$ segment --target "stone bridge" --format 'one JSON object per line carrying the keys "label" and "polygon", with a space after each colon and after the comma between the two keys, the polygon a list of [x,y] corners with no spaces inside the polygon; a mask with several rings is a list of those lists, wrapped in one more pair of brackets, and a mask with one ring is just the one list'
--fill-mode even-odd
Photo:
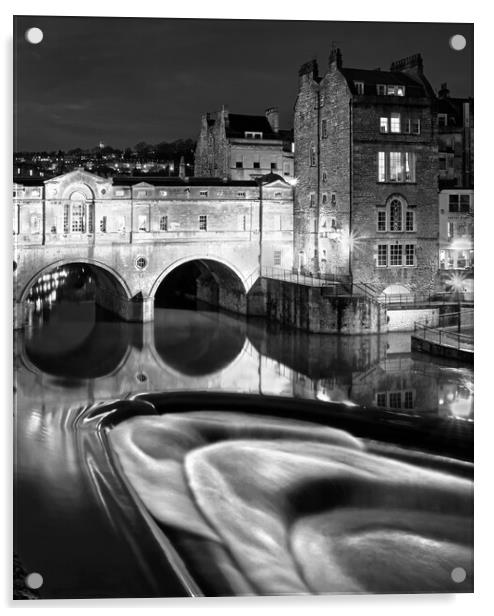
{"label": "stone bridge", "polygon": [[261,263],[292,267],[292,187],[277,176],[273,176],[262,186],[254,182],[235,183],[218,180],[187,181],[177,178],[163,179],[160,184],[127,180],[122,183],[79,170],[42,182],[27,182],[14,184],[14,319],[16,328],[22,327],[26,320],[27,299],[32,286],[45,274],[61,266],[72,264],[87,264],[96,282],[96,303],[128,321],[152,321],[154,317],[154,299],[160,285],[172,271],[186,263],[195,261],[201,273],[198,296],[205,300],[236,312],[246,313],[248,301],[255,305],[255,297],[249,292],[259,276]]}

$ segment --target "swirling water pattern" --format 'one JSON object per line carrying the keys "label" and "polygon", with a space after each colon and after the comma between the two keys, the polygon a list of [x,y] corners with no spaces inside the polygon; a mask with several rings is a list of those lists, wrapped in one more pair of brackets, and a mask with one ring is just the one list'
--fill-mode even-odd
{"label": "swirling water pattern", "polygon": [[[388,592],[449,592],[472,590],[472,518],[473,496],[472,482],[449,473],[434,471],[369,452],[365,443],[346,432],[306,422],[235,413],[200,411],[168,415],[136,417],[124,421],[109,431],[111,445],[128,480],[150,513],[175,540],[191,571],[207,583],[208,594],[256,594]],[[452,569],[463,566],[468,575],[460,590],[451,577]]]}

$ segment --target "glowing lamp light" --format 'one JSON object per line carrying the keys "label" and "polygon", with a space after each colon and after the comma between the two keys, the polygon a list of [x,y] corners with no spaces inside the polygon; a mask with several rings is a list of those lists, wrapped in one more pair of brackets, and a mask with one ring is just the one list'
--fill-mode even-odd
{"label": "glowing lamp light", "polygon": [[298,184],[298,178],[295,178],[295,177],[288,180],[287,180],[290,185],[294,187]]}
{"label": "glowing lamp light", "polygon": [[463,291],[465,287],[465,276],[460,273],[452,273],[449,277],[446,283],[452,290],[459,293]]}

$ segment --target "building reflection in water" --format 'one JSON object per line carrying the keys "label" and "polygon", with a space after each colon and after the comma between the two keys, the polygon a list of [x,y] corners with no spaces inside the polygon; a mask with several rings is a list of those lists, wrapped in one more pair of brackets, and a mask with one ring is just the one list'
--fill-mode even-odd
{"label": "building reflection in water", "polygon": [[[77,552],[79,569],[91,569],[94,580],[100,564],[94,562],[94,541],[99,539],[110,556],[101,564],[101,576],[108,596],[121,596],[123,592],[140,593],[133,585],[131,568],[117,537],[109,538],[104,513],[87,508],[91,491],[80,465],[74,427],[86,405],[148,391],[183,390],[217,390],[267,394],[339,402],[366,407],[380,406],[401,413],[436,414],[455,421],[473,420],[473,371],[468,367],[449,365],[410,354],[410,335],[393,334],[378,336],[322,336],[284,329],[279,326],[216,312],[157,308],[155,324],[120,323],[102,315],[92,302],[82,299],[88,287],[81,287],[79,302],[50,301],[53,293],[48,280],[41,280],[39,288],[50,311],[40,311],[42,323],[15,334],[16,416],[16,489],[18,546],[30,570],[43,570],[48,594],[62,588],[66,596],[77,596],[84,585],[71,568],[61,572],[59,563]],[[110,557],[116,573],[113,579],[103,578]],[[122,575],[130,575],[127,585],[122,586]],[[38,523],[33,525],[32,512],[36,510]],[[80,525],[81,514],[86,516],[87,525]],[[59,577],[50,583],[50,572]]]}

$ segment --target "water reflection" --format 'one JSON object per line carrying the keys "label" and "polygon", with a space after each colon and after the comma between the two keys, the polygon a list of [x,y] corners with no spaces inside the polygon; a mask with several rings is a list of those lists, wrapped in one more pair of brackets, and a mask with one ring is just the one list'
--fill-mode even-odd
{"label": "water reflection", "polygon": [[[282,395],[327,401],[343,402],[410,413],[429,413],[469,420],[473,419],[473,371],[468,367],[411,354],[409,334],[391,334],[379,336],[323,336],[290,330],[258,320],[248,320],[216,312],[173,309],[157,309],[155,323],[143,325],[117,322],[98,314],[92,302],[69,303],[59,302],[52,309],[43,326],[16,333],[18,356],[17,370],[20,396],[28,398],[21,405],[29,408],[32,400],[55,401],[68,405],[83,404],[140,392],[185,389],[214,389]],[[89,383],[94,394],[88,400],[86,391]]]}
{"label": "water reflection", "polygon": [[152,596],[154,591],[115,531],[109,531],[107,515],[90,504],[93,490],[81,465],[81,451],[74,430],[85,407],[96,402],[124,398],[140,392],[172,390],[216,390],[268,394],[325,401],[338,401],[370,407],[381,406],[399,414],[434,415],[460,422],[473,420],[473,373],[471,368],[442,363],[411,354],[409,335],[346,337],[312,335],[230,315],[205,311],[194,312],[175,309],[157,309],[155,324],[128,324],[116,322],[96,310],[92,302],[61,302],[54,303],[40,324],[15,335],[17,502],[16,525],[17,547],[28,569],[44,572],[46,596]]}

